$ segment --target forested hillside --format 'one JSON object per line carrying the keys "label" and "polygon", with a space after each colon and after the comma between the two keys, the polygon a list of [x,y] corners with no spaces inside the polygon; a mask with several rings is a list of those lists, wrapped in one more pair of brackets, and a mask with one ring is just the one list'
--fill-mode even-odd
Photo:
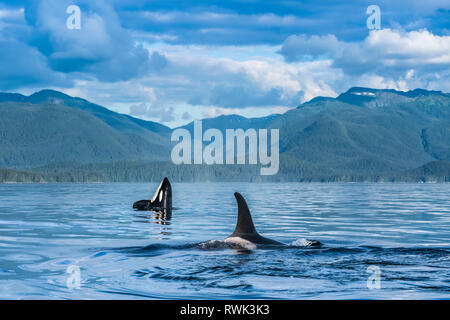
{"label": "forested hillside", "polygon": [[[170,141],[171,129],[163,125],[119,114],[85,100],[68,96],[62,93],[50,90],[44,90],[30,96],[0,93],[0,167],[4,168],[0,181],[158,181],[164,174],[176,181],[448,181],[450,157],[450,95],[442,92],[418,89],[406,92],[360,88],[353,88],[336,98],[318,97],[283,114],[259,118],[248,118],[232,115],[203,120],[203,129],[216,128],[223,132],[227,129],[280,129],[280,170],[276,176],[260,176],[259,171],[260,165],[173,165],[170,160],[170,151],[173,145]],[[183,126],[192,132],[193,123]]]}

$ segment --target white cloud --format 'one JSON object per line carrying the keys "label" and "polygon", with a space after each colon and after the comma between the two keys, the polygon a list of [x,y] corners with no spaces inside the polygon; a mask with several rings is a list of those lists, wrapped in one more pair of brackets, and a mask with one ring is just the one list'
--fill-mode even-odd
{"label": "white cloud", "polygon": [[140,76],[152,68],[153,61],[143,47],[135,44],[129,32],[122,27],[118,16],[111,4],[106,1],[94,1],[80,0],[76,3],[81,7],[81,28],[72,30],[66,27],[66,20],[69,16],[66,12],[66,8],[73,3],[69,0],[48,0],[38,2],[33,6],[28,6],[26,10],[27,21],[32,28],[31,36],[34,40],[30,42],[48,59],[50,67],[55,70],[66,73],[81,73],[92,76],[104,81],[120,81]]}
{"label": "white cloud", "polygon": [[334,55],[341,45],[336,37],[332,34],[321,36],[314,35],[309,37],[309,36],[303,34],[299,35],[293,35],[288,37],[284,42],[280,53],[285,57],[288,62],[311,58],[319,58],[322,56],[327,56]]}
{"label": "white cloud", "polygon": [[0,9],[0,19],[6,19],[4,20],[15,19],[13,20],[19,19],[23,19],[24,17],[24,8],[20,8],[18,9]]}
{"label": "white cloud", "polygon": [[[372,30],[362,42],[349,42],[339,41],[333,35],[319,37],[291,36],[285,42],[280,52],[288,62],[295,61],[301,61],[305,59],[322,59],[326,57],[331,61],[330,67],[336,70],[341,70],[344,75],[341,80],[346,82],[348,86],[360,85],[364,84],[377,88],[392,88],[403,89],[419,87],[424,88],[431,88],[431,85],[436,86],[435,79],[435,73],[447,78],[450,68],[450,36],[436,35],[424,29],[408,32],[388,29]],[[443,81],[438,90],[449,91],[448,81]],[[330,42],[329,48],[324,44],[328,41]]]}
{"label": "white cloud", "polygon": [[332,59],[334,67],[342,68],[347,73],[379,72],[386,74],[398,73],[402,74],[406,71],[414,68],[426,71],[435,68],[448,68],[450,64],[450,36],[444,36],[435,35],[426,30],[413,31],[407,32],[388,29],[372,30],[363,42],[349,42],[339,41],[332,35],[317,37],[307,37],[303,35],[297,36],[290,36],[285,42],[280,52],[288,61],[298,61],[311,56],[316,59],[326,56]]}
{"label": "white cloud", "polygon": [[450,36],[441,36],[435,35],[426,30],[413,31],[407,32],[399,32],[389,29],[385,29],[371,32],[364,42],[362,49],[367,52],[371,51],[376,53],[378,57],[385,61],[393,61],[394,64],[416,64],[420,65],[435,64],[450,64]]}
{"label": "white cloud", "polygon": [[149,118],[158,119],[159,122],[164,123],[170,122],[175,120],[174,113],[174,107],[169,107],[165,108],[156,106],[148,105],[141,103],[142,104],[134,105],[130,106],[129,111],[130,115],[143,118]]}
{"label": "white cloud", "polygon": [[228,115],[235,114],[240,115],[241,111],[240,109],[223,108],[217,107],[208,107],[210,108],[205,108],[203,111],[203,116],[206,118],[212,118],[217,117],[221,115]]}
{"label": "white cloud", "polygon": [[[252,57],[246,60],[235,60],[231,58],[217,58],[208,56],[209,47],[205,46],[202,50],[191,51],[187,49],[180,51],[171,52],[171,45],[164,48],[159,48],[165,55],[169,62],[168,67],[151,83],[163,83],[166,93],[170,93],[170,97],[180,97],[192,105],[210,105],[225,108],[263,107],[284,106],[295,106],[317,95],[337,95],[329,84],[339,80],[341,73],[330,69],[330,61],[313,61],[288,64],[279,59],[263,57]],[[325,76],[327,81],[320,80]],[[279,48],[272,48],[274,52]]]}
{"label": "white cloud", "polygon": [[222,26],[232,27],[243,26],[248,27],[252,26],[273,27],[296,27],[303,25],[309,21],[308,19],[301,19],[293,15],[277,15],[272,13],[260,14],[247,14],[225,13],[221,13],[210,11],[197,13],[177,11],[164,12],[160,11],[156,12],[150,11],[143,11],[138,13],[139,17],[161,24],[174,24],[187,23],[206,26],[210,25],[217,27]]}
{"label": "white cloud", "polygon": [[[353,86],[407,90],[419,87],[427,89],[450,91],[449,36],[437,36],[425,30],[405,32],[387,29],[371,32],[362,42],[342,42],[332,35],[319,37],[293,36],[286,40],[282,49],[277,46],[264,46],[265,56],[254,55],[259,49],[255,46],[228,47],[224,52],[219,47],[207,45],[170,45],[162,43],[147,48],[150,57],[158,66],[136,78],[113,82],[104,82],[94,78],[84,78],[76,81],[75,86],[62,91],[80,96],[113,109],[147,119],[161,121],[172,126],[183,124],[190,120],[233,113],[249,116],[262,116],[276,112],[283,112],[317,96],[335,96]],[[287,62],[277,52],[294,57]]]}

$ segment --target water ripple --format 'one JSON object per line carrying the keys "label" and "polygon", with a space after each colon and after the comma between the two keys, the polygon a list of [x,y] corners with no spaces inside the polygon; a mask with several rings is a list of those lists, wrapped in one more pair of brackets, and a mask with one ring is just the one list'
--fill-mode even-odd
{"label": "water ripple", "polygon": [[[133,202],[151,193],[157,184],[96,184],[0,185],[0,298],[11,299],[95,299],[175,299],[179,298],[194,299],[260,299],[264,298],[283,299],[379,299],[450,298],[450,184],[286,184],[213,183],[209,184],[174,184],[174,204],[177,208],[170,220],[163,221],[144,213],[136,213],[130,208]],[[287,244],[287,246],[258,248],[252,251],[234,247],[222,241],[233,232],[236,216],[235,191],[239,191],[247,198],[258,231],[265,236]],[[381,290],[369,290],[366,283],[371,275],[369,266],[380,269]],[[70,266],[78,266],[80,273],[80,289],[69,289]],[[308,247],[307,239],[316,239],[323,243],[322,247]]]}

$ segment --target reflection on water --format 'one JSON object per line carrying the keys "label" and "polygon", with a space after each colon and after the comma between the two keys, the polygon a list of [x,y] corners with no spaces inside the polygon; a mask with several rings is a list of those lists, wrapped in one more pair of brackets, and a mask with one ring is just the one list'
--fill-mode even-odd
{"label": "reflection on water", "polygon": [[[450,184],[295,184],[205,183],[205,184],[173,184],[173,203],[178,209],[171,212],[133,211],[132,205],[136,197],[147,195],[157,184],[92,184],[0,185],[0,299],[30,298],[86,299],[93,298],[160,298],[165,299],[198,298],[290,298],[299,299],[322,298],[340,299],[344,298],[450,298]],[[267,237],[286,243],[286,247],[252,250],[235,250],[221,241],[233,232],[236,220],[235,190],[246,196],[258,232]],[[367,284],[369,266],[379,266],[381,289],[368,290]],[[78,266],[80,271],[80,289],[67,288],[71,266]],[[301,247],[305,238],[319,240],[325,245],[321,248]]]}
{"label": "reflection on water", "polygon": [[135,221],[137,222],[146,223],[152,223],[164,225],[170,225],[170,221],[172,216],[172,209],[159,209],[155,210],[141,211],[136,211],[134,215],[134,216],[139,219]]}

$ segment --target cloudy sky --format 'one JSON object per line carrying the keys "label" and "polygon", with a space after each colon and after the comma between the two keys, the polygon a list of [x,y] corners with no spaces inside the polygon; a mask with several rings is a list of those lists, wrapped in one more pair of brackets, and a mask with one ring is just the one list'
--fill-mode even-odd
{"label": "cloudy sky", "polygon": [[[0,1],[0,91],[30,93],[46,88],[51,88],[98,103],[113,110],[145,119],[158,121],[173,127],[197,119],[233,113],[248,116],[258,116],[283,112],[317,96],[335,96],[353,86],[407,90],[419,87],[450,92],[450,4],[449,0],[345,1],[332,0],[324,1],[252,1],[230,1],[194,0],[188,1],[100,0],[60,0],[20,1]],[[369,30],[366,23],[370,15],[366,13],[368,5],[378,5],[381,11],[381,30]],[[68,29],[66,22],[70,15],[66,12],[68,5],[77,5],[81,10],[81,29]]]}

